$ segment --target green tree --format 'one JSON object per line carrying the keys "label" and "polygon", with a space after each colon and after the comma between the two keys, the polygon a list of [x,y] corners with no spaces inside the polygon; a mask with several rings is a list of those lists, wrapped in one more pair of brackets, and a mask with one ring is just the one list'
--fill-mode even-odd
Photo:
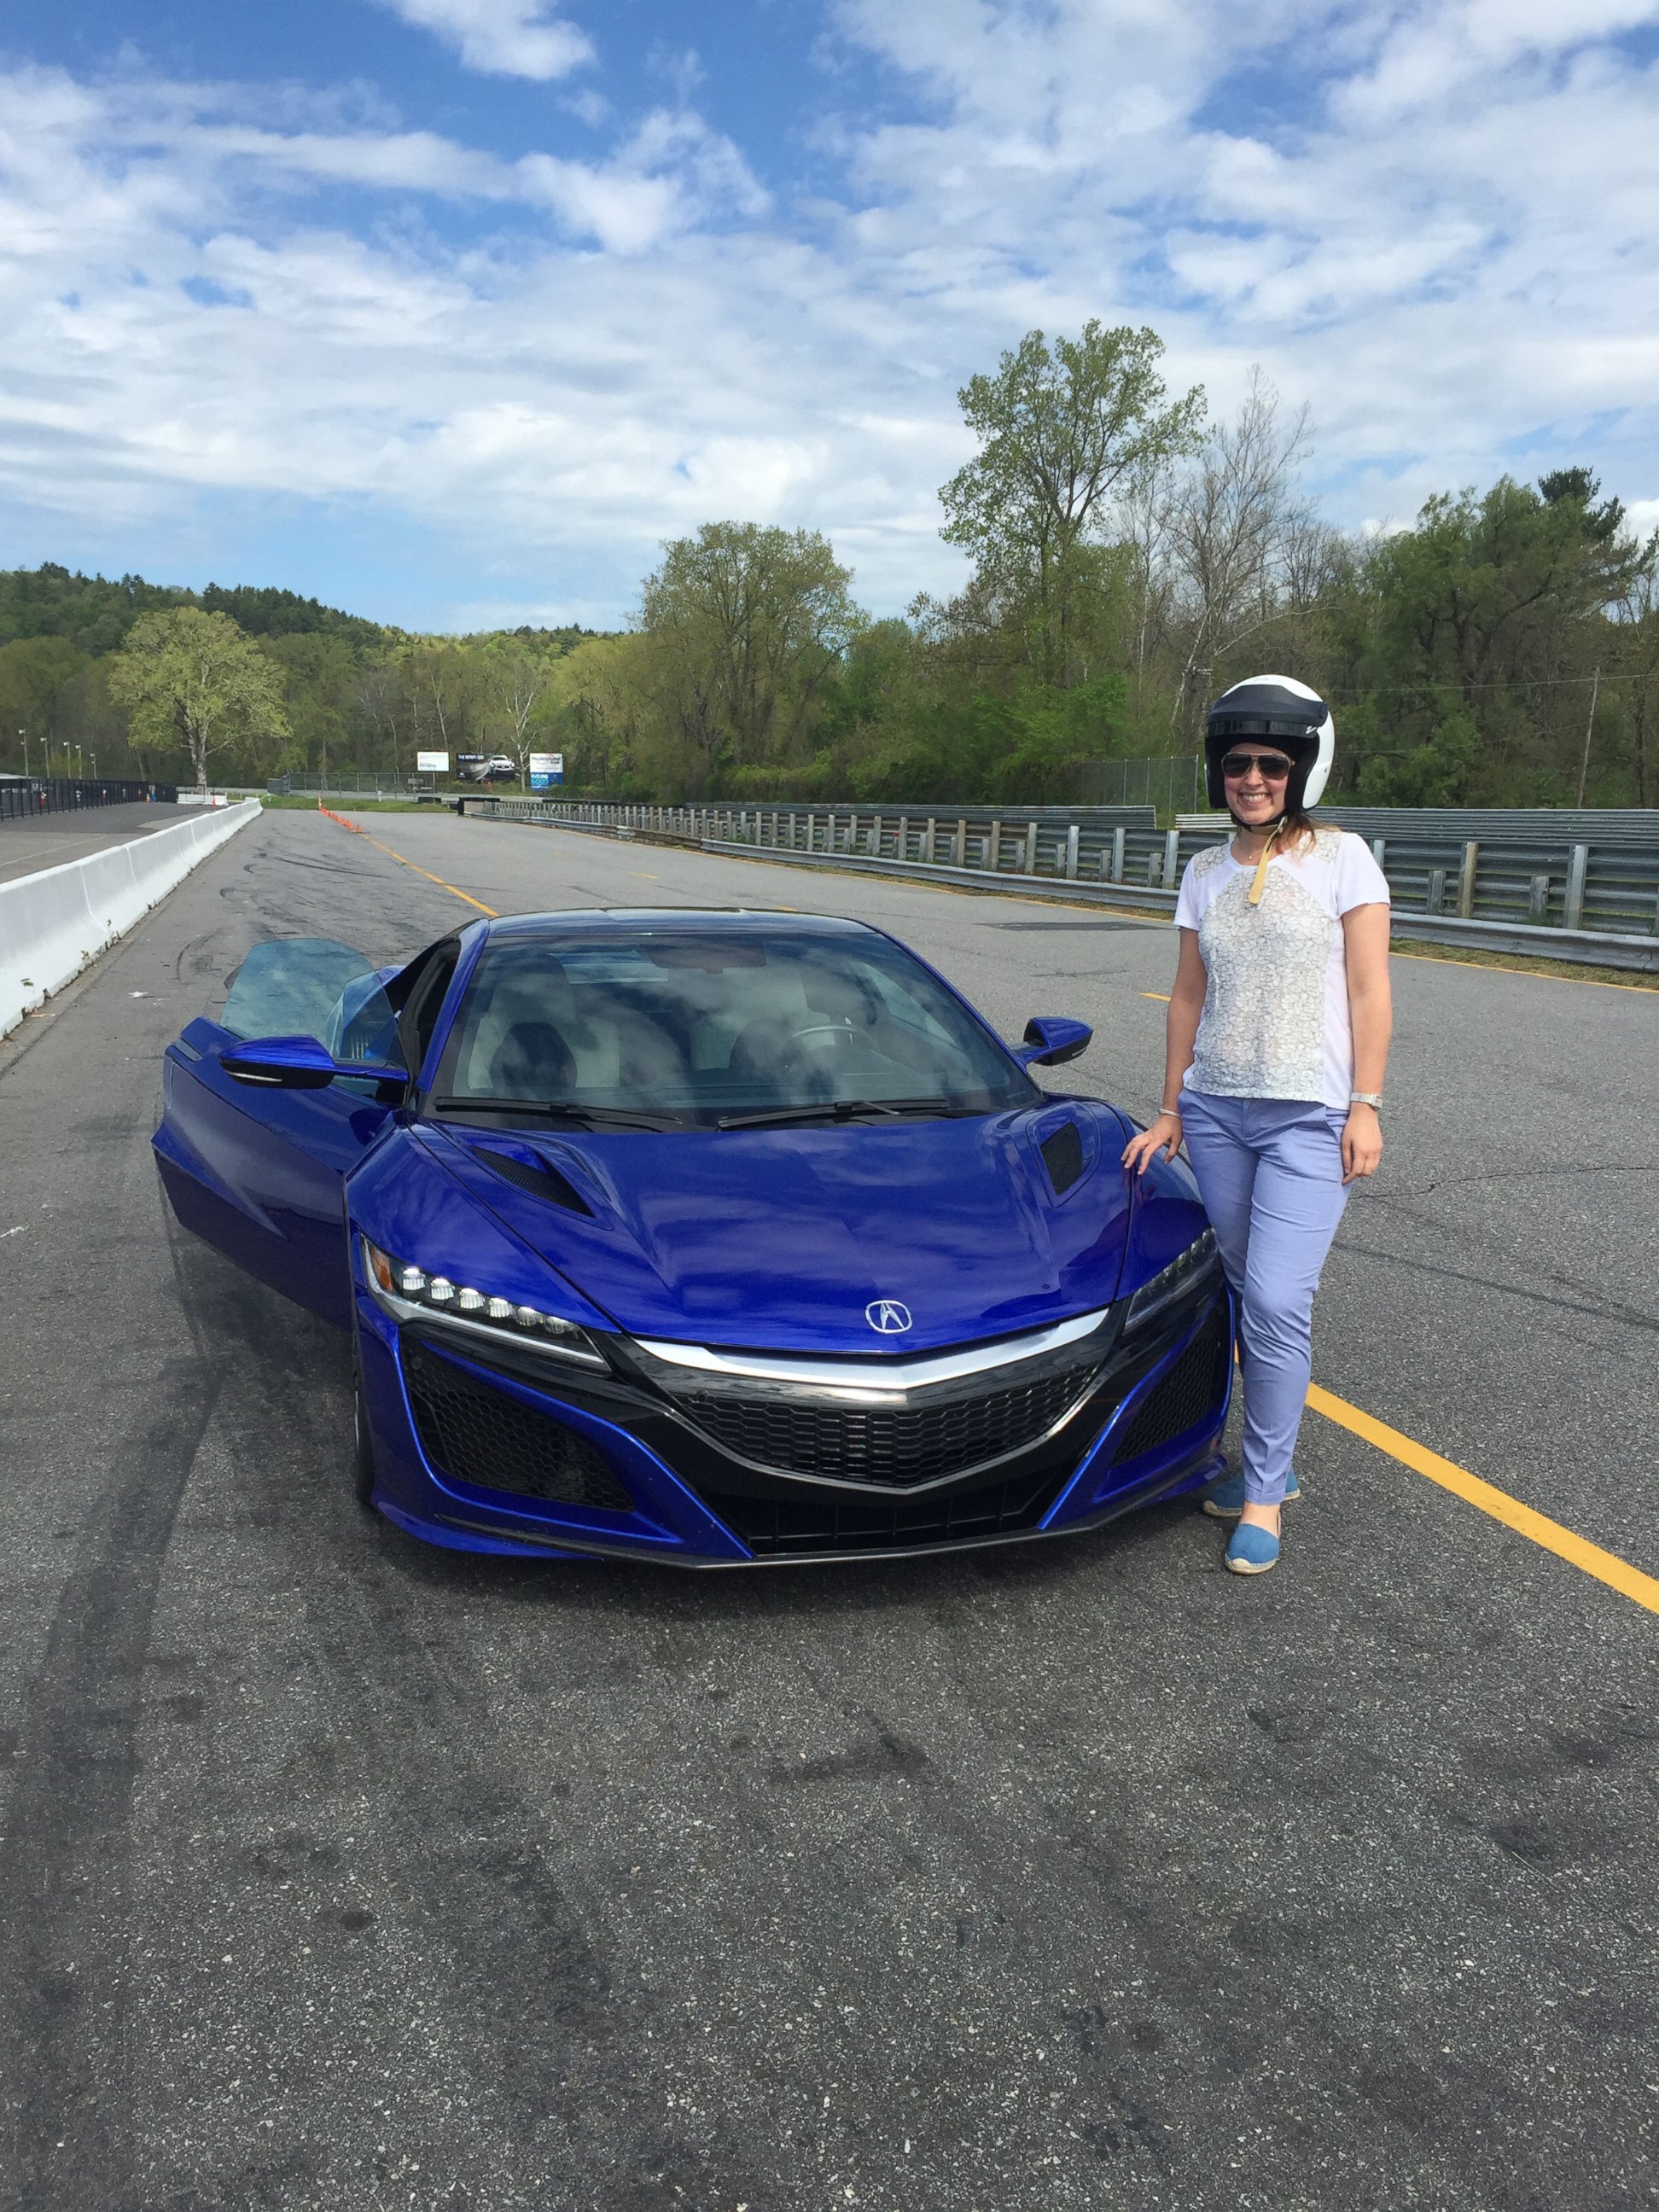
{"label": "green tree", "polygon": [[1066,689],[1087,676],[1083,645],[1092,604],[1114,579],[1103,572],[1097,550],[1109,536],[1115,498],[1169,458],[1194,447],[1206,406],[1201,386],[1171,403],[1159,368],[1163,343],[1151,329],[1106,328],[1091,318],[1077,340],[1058,338],[1051,349],[1042,331],[1033,331],[1003,356],[996,374],[975,376],[957,394],[965,420],[981,448],[939,492],[948,518],[941,535],[971,555],[978,576],[1024,612],[1032,665],[1041,681]]}
{"label": "green tree", "polygon": [[331,755],[337,763],[357,749],[355,741],[365,720],[357,702],[357,662],[349,638],[322,630],[270,630],[260,637],[258,649],[280,672],[284,708],[292,735],[278,766],[308,769],[314,765],[326,774]]}
{"label": "green tree", "polygon": [[665,799],[678,785],[673,761],[647,763],[654,739],[660,743],[661,726],[654,703],[653,658],[647,640],[638,633],[587,638],[555,662],[551,684],[555,724],[567,761],[567,787],[599,797]]}
{"label": "green tree", "polygon": [[1374,758],[1367,763],[1359,777],[1359,796],[1369,803],[1423,807],[1443,806],[1457,803],[1478,767],[1484,750],[1481,731],[1462,708],[1455,707],[1436,726],[1426,742],[1395,758]]}
{"label": "green tree", "polygon": [[255,767],[287,737],[289,726],[277,669],[227,615],[188,606],[143,615],[133,625],[108,672],[111,693],[130,709],[134,738],[160,745],[175,742],[190,760],[198,790],[207,790],[209,759],[219,752],[231,751]]}
{"label": "green tree", "polygon": [[135,574],[112,580],[70,572],[60,564],[46,563],[37,569],[0,571],[0,641],[52,635],[66,638],[84,653],[99,656],[117,648],[140,613],[188,603],[193,595],[179,588],[154,586]]}
{"label": "green tree", "polygon": [[1629,595],[1655,553],[1616,526],[1608,533],[1583,495],[1550,499],[1505,477],[1484,496],[1438,495],[1425,503],[1414,530],[1384,540],[1372,571],[1385,643],[1413,670],[1453,683],[1478,720],[1482,693],[1531,675],[1528,658],[1561,620],[1578,620]]}
{"label": "green tree", "polygon": [[21,744],[19,734],[25,729],[36,749],[33,763],[40,773],[46,772],[51,750],[64,741],[66,713],[88,662],[86,656],[64,636],[43,635],[15,640],[0,647],[0,732],[8,747]]}
{"label": "green tree", "polygon": [[1620,619],[1609,626],[1611,690],[1620,714],[1628,757],[1630,799],[1636,806],[1645,807],[1659,801],[1659,586],[1650,567],[1619,608]]}
{"label": "green tree", "polygon": [[550,685],[555,661],[508,636],[491,641],[482,655],[482,682],[490,738],[516,761],[521,787],[527,783],[530,754],[544,749],[545,732],[556,705]]}
{"label": "green tree", "polygon": [[1367,560],[1361,601],[1349,605],[1370,634],[1365,681],[1387,711],[1373,717],[1372,738],[1391,751],[1394,767],[1362,771],[1362,789],[1388,788],[1405,804],[1421,803],[1419,789],[1436,788],[1443,803],[1559,803],[1573,797],[1594,672],[1613,645],[1608,609],[1630,601],[1655,566],[1656,542],[1642,545],[1626,529],[1618,501],[1596,506],[1597,482],[1586,470],[1553,471],[1537,489],[1503,477],[1486,494],[1437,495],[1420,511],[1415,529],[1383,539]]}
{"label": "green tree", "polygon": [[863,620],[849,595],[850,572],[837,563],[829,542],[817,532],[723,521],[703,526],[696,537],[667,544],[662,564],[642,586],[640,628],[653,649],[659,699],[666,719],[692,758],[698,792],[711,791],[726,769],[780,761],[800,747],[821,691]]}

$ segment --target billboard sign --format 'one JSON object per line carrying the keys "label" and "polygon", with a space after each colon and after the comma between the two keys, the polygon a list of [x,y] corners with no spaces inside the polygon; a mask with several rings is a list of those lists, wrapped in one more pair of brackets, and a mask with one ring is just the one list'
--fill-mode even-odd
{"label": "billboard sign", "polygon": [[532,752],[529,757],[529,781],[531,790],[542,790],[562,785],[563,781],[563,757],[562,753],[546,753]]}
{"label": "billboard sign", "polygon": [[450,754],[446,750],[419,750],[416,758],[417,771],[423,774],[448,774],[450,767]]}

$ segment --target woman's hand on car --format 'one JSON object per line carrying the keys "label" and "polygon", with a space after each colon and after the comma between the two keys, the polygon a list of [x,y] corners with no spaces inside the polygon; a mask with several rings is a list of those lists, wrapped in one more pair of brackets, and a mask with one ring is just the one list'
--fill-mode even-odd
{"label": "woman's hand on car", "polygon": [[1382,1158],[1383,1142],[1379,1116],[1374,1108],[1359,1103],[1351,1106],[1340,1142],[1344,1185],[1374,1174]]}
{"label": "woman's hand on car", "polygon": [[1121,1156],[1123,1166],[1142,1175],[1155,1157],[1171,1160],[1179,1151],[1184,1135],[1179,1114],[1160,1111],[1149,1127],[1132,1138]]}

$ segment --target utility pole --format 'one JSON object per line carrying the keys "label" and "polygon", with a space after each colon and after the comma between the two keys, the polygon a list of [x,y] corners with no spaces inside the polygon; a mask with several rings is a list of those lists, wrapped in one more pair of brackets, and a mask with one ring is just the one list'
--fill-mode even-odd
{"label": "utility pole", "polygon": [[1591,697],[1577,789],[1577,804],[1580,808],[1583,805],[1599,687],[1599,663],[1593,672]]}

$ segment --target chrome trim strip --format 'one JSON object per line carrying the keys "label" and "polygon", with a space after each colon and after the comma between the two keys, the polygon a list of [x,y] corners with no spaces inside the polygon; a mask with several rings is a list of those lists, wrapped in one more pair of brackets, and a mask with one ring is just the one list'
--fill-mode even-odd
{"label": "chrome trim strip", "polygon": [[748,1357],[719,1352],[705,1346],[643,1339],[635,1340],[643,1352],[665,1364],[713,1377],[793,1383],[856,1394],[879,1402],[922,1387],[1016,1365],[1081,1340],[1098,1329],[1113,1309],[1108,1306],[1022,1338],[1008,1339],[955,1353],[887,1362],[830,1361],[775,1354]]}

